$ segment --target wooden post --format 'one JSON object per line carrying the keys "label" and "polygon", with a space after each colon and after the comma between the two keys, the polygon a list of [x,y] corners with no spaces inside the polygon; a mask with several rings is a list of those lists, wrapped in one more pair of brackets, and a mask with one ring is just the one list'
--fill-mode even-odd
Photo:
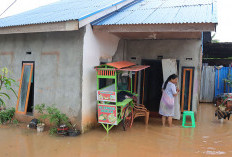
{"label": "wooden post", "polygon": [[144,68],[144,72],[143,85],[143,90],[142,103],[144,106],[144,92],[145,80],[145,70]]}
{"label": "wooden post", "polygon": [[136,93],[137,85],[137,72],[135,72],[135,76],[134,85],[134,93]]}

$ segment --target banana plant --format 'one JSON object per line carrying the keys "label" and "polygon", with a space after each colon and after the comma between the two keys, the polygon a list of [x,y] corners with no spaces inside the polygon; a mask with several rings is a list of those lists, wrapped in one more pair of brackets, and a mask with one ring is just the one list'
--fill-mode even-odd
{"label": "banana plant", "polygon": [[15,80],[9,77],[8,76],[9,72],[7,68],[5,67],[1,69],[0,74],[0,108],[5,107],[6,107],[6,103],[5,100],[10,100],[11,98],[9,94],[9,91],[13,92],[13,93],[17,98],[17,95],[15,91],[12,87],[12,85],[17,85]]}

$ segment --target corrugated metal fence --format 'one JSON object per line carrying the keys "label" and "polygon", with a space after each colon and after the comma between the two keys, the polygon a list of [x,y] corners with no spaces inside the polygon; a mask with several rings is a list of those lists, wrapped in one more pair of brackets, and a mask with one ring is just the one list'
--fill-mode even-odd
{"label": "corrugated metal fence", "polygon": [[[201,85],[200,102],[213,102],[213,97],[223,93],[232,93],[232,88],[228,86],[228,85],[224,83],[224,79],[226,79],[228,75],[229,71],[231,75],[232,70],[231,67],[223,67],[207,66],[203,66],[202,68]],[[232,76],[231,77],[232,79]]]}
{"label": "corrugated metal fence", "polygon": [[214,93],[215,79],[214,80],[215,76],[215,70],[214,66],[204,66],[202,67],[201,84],[200,101],[201,102],[213,102]]}
{"label": "corrugated metal fence", "polygon": [[215,93],[214,95],[216,96],[223,93],[230,93],[232,92],[232,88],[230,88],[227,86],[225,86],[224,81],[225,78],[227,78],[229,71],[231,75],[231,67],[222,67],[221,69],[217,68],[219,69],[215,68]]}

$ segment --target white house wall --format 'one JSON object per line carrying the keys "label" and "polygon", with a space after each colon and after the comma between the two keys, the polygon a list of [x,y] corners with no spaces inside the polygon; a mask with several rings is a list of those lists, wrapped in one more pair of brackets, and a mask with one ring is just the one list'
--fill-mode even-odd
{"label": "white house wall", "polygon": [[[120,40],[117,52],[113,58],[114,61],[122,60],[126,60],[130,61],[135,62],[138,64],[141,64],[141,60],[144,59],[157,59],[158,56],[163,56],[164,59],[172,58],[180,61],[179,68],[179,78],[182,78],[180,77],[182,73],[181,69],[183,66],[190,67],[195,67],[194,75],[193,90],[193,97],[192,101],[193,107],[193,111],[197,111],[197,107],[199,98],[200,79],[201,73],[200,68],[201,70],[201,40],[194,40]],[[192,60],[186,60],[186,58],[192,58]],[[136,60],[130,58],[132,57],[136,57]],[[181,86],[181,79],[179,79],[180,83]]]}
{"label": "white house wall", "polygon": [[117,49],[119,38],[115,36],[108,33],[97,32],[93,32],[92,28],[90,24],[89,24],[84,28],[86,28],[86,32],[84,37],[83,56],[83,66],[82,87],[82,130],[86,130],[96,124],[96,118],[97,112],[96,114],[97,109],[96,96],[97,85],[96,74],[94,67],[99,65],[100,63],[100,59],[103,58],[107,58],[110,60],[115,53]]}

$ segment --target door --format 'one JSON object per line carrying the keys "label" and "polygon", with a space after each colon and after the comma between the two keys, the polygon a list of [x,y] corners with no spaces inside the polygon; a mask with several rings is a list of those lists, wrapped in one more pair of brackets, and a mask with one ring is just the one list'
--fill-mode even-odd
{"label": "door", "polygon": [[[165,82],[170,75],[174,74],[178,74],[177,66],[177,62],[176,59],[162,59],[162,63],[163,77],[163,81]],[[174,106],[174,117],[172,118],[177,119],[179,120],[180,118],[180,110],[179,99],[179,95],[174,98],[175,99],[174,102],[175,103]],[[177,86],[179,87],[178,84]]]}
{"label": "door", "polygon": [[30,93],[32,77],[33,73],[33,63],[23,63],[21,77],[20,85],[19,87],[18,98],[16,108],[16,113],[25,114],[27,113],[28,103]]}
{"label": "door", "polygon": [[[150,115],[159,115],[157,114],[159,110],[160,102],[162,94],[161,88],[162,88],[163,81],[163,77],[162,66],[161,60],[156,60],[142,59],[142,65],[149,65],[150,67],[146,69],[145,73],[144,96],[144,104],[146,107],[151,113]],[[140,99],[142,103],[143,87],[143,77],[144,79],[143,72],[142,73],[141,80],[141,84],[140,89],[141,87],[140,94]]]}
{"label": "door", "polygon": [[194,67],[182,67],[182,77],[181,94],[181,112],[186,111],[191,111],[192,109],[192,99],[193,85],[194,71]]}

